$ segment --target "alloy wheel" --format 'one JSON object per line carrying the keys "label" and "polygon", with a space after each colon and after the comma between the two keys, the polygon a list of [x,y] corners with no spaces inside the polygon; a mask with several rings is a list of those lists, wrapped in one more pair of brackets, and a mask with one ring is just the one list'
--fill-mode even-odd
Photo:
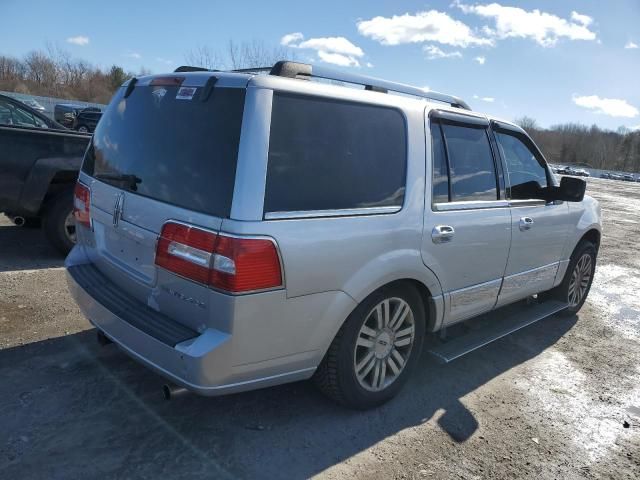
{"label": "alloy wheel", "polygon": [[591,281],[593,261],[591,255],[587,253],[584,253],[577,262],[571,275],[568,290],[568,302],[570,307],[574,307],[580,304],[584,298],[588,290]]}
{"label": "alloy wheel", "polygon": [[400,298],[395,297],[382,300],[368,314],[358,334],[354,352],[354,371],[360,386],[369,391],[380,391],[385,389],[399,377],[407,364],[415,340],[415,321],[413,311],[407,302]]}
{"label": "alloy wheel", "polygon": [[74,244],[76,243],[76,229],[75,218],[72,211],[70,212],[65,219],[64,225],[64,229],[66,237]]}

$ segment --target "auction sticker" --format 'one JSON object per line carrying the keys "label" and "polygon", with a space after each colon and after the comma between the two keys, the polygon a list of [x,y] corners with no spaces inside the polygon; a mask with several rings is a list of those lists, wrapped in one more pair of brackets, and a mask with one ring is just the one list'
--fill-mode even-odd
{"label": "auction sticker", "polygon": [[176,99],[183,100],[192,100],[197,90],[197,87],[180,87],[177,93],[176,98]]}

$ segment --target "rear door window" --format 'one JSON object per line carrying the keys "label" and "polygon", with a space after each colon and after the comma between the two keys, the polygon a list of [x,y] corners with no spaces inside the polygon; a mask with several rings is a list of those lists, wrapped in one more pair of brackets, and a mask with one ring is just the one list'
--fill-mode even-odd
{"label": "rear door window", "polygon": [[[489,201],[498,199],[497,176],[492,152],[486,128],[445,123],[441,125],[448,165],[449,181],[449,201]],[[436,193],[440,194],[437,198],[444,199],[443,193],[434,191],[434,202],[437,202]],[[438,168],[441,176],[443,171],[442,166],[435,165],[434,172]],[[434,146],[434,161],[441,162],[437,157]]]}
{"label": "rear door window", "polygon": [[192,100],[177,99],[178,86],[136,86],[128,98],[124,98],[124,87],[118,91],[98,124],[82,168],[84,172],[99,180],[144,196],[189,209],[221,217],[229,217],[234,186],[245,90],[234,88],[216,88],[204,102],[200,97],[203,88],[198,88]]}
{"label": "rear door window", "polygon": [[406,127],[403,115],[396,109],[359,103],[338,101],[316,97],[285,94],[275,92],[273,102],[264,211],[269,212],[290,212],[353,209],[375,207],[402,206],[404,198],[406,177]]}

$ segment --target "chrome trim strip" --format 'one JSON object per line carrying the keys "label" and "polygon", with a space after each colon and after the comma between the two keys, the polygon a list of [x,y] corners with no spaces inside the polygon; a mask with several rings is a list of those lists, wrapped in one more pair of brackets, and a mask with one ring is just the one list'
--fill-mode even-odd
{"label": "chrome trim strip", "polygon": [[437,203],[433,204],[433,210],[437,211],[470,210],[496,208],[506,208],[510,206],[509,202],[505,200],[496,200],[494,201],[464,201],[441,203]]}
{"label": "chrome trim strip", "polygon": [[518,199],[514,200],[509,200],[509,206],[514,207],[518,207],[539,206],[546,206],[547,204],[546,200],[534,199],[527,199],[521,200]]}
{"label": "chrome trim strip", "polygon": [[495,299],[498,290],[499,290],[502,279],[497,279],[474,285],[449,292],[451,297],[451,303],[450,308],[451,312],[462,307],[482,304],[482,300],[484,300],[488,297]]}
{"label": "chrome trim strip", "polygon": [[365,215],[388,214],[399,212],[402,208],[401,206],[387,206],[385,207],[372,207],[349,209],[323,210],[303,211],[275,212],[268,212],[264,214],[265,220],[296,219],[305,218],[339,217],[346,216],[360,216]]}
{"label": "chrome trim strip", "polygon": [[535,272],[535,271],[542,270],[548,268],[557,266],[560,262],[554,262],[549,264],[520,272],[508,276],[504,276],[505,280],[510,278]]}
{"label": "chrome trim strip", "polygon": [[499,295],[500,299],[505,299],[517,296],[517,292],[530,293],[539,293],[534,291],[538,289],[538,285],[555,280],[557,273],[559,262],[555,262],[550,264],[510,275],[505,277]]}

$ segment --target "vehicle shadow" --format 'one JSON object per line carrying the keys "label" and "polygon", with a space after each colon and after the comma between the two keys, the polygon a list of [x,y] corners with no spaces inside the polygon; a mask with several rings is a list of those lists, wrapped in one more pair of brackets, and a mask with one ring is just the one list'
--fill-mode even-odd
{"label": "vehicle shadow", "polygon": [[60,253],[48,242],[40,228],[32,228],[20,227],[10,224],[7,218],[0,216],[0,272],[8,271],[38,269],[60,267],[64,265],[64,256]]}
{"label": "vehicle shadow", "polygon": [[510,369],[536,356],[555,343],[575,324],[577,317],[568,318],[553,316],[447,365],[436,364],[425,354],[418,369],[397,398],[380,408],[363,412],[347,410],[323,398],[308,381],[223,397],[207,398],[189,394],[167,402],[160,395],[162,379],[127,357],[114,346],[99,347],[93,330],[0,351],[0,375],[5,393],[0,397],[1,430],[7,439],[6,448],[0,443],[0,470],[5,478],[158,478],[161,474],[168,478],[308,478],[369,448],[404,429],[434,422],[456,442],[465,442],[481,426],[461,398]]}

